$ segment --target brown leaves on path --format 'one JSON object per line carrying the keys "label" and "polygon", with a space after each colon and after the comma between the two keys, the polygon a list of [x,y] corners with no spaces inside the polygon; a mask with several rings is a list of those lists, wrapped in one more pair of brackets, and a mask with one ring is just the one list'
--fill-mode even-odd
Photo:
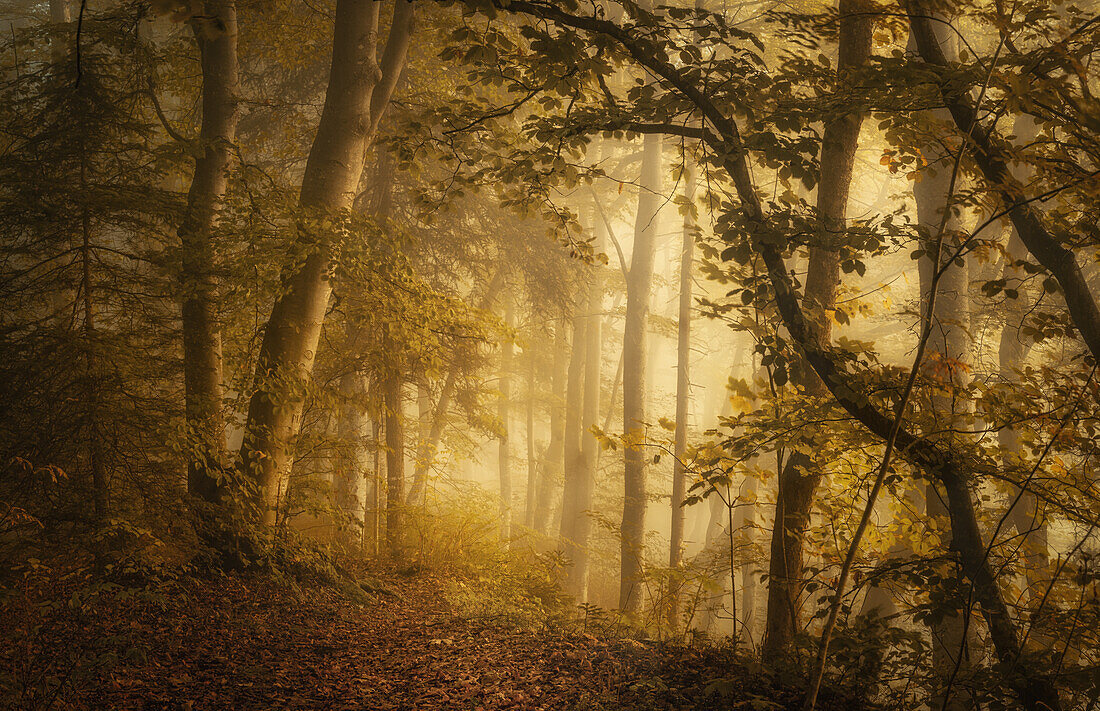
{"label": "brown leaves on path", "polygon": [[[40,630],[31,653],[50,657],[55,645],[86,646],[98,655],[85,674],[74,674],[53,708],[224,710],[315,709],[369,711],[411,710],[530,711],[545,709],[697,709],[751,708],[763,691],[759,682],[750,682],[729,651],[642,644],[638,642],[513,628],[494,620],[465,619],[447,607],[442,590],[443,580],[424,575],[388,582],[398,594],[373,596],[364,604],[354,603],[327,589],[292,590],[261,577],[224,577],[210,582],[184,578],[151,595],[105,594],[79,615],[62,616]],[[781,709],[797,699],[774,689],[766,696]],[[0,653],[0,662],[9,665],[16,661]]]}

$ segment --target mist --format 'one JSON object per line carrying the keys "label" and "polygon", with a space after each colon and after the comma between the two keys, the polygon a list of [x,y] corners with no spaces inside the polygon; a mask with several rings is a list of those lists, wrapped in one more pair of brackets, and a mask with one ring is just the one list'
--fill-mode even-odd
{"label": "mist", "polygon": [[993,1],[328,0],[317,5],[278,0],[0,1],[0,243],[0,702],[13,708],[786,709],[1087,709],[1098,701],[1096,364],[1100,349],[1096,198],[1099,124],[1091,66],[1100,42],[1095,2]]}

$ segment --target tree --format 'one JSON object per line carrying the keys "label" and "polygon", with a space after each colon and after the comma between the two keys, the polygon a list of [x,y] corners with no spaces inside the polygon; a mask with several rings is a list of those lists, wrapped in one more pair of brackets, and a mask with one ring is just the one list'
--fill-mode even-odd
{"label": "tree", "polygon": [[[860,112],[848,112],[827,121],[821,143],[821,172],[817,198],[818,242],[810,247],[803,308],[816,316],[808,336],[823,348],[829,345],[840,274],[840,249],[846,239],[846,217],[856,149],[863,118]],[[803,581],[803,541],[815,492],[823,474],[821,466],[804,447],[794,447],[780,474],[770,558],[766,629],[762,653],[766,659],[775,661],[788,652],[795,633],[799,627],[797,618]],[[846,0],[840,3],[840,33],[837,68],[838,81],[843,82],[865,64],[870,56],[874,17],[866,3]],[[825,386],[814,372],[808,372],[794,383],[812,396],[820,398],[826,394]]]}
{"label": "tree", "polygon": [[555,486],[561,472],[561,465],[564,455],[564,436],[567,393],[567,374],[570,351],[565,320],[561,319],[556,324],[552,359],[549,406],[549,421],[550,437],[541,459],[533,521],[534,528],[541,532],[546,532],[551,518]]}
{"label": "tree", "polygon": [[674,569],[680,567],[683,551],[684,519],[683,505],[685,488],[686,467],[684,460],[687,452],[689,406],[691,382],[690,374],[692,290],[694,255],[694,245],[698,232],[695,199],[695,171],[689,163],[690,156],[684,155],[684,204],[681,208],[684,214],[680,267],[677,328],[677,376],[673,478],[671,502],[672,510],[669,566]]}
{"label": "tree", "polygon": [[387,553],[398,558],[401,554],[403,523],[403,510],[405,503],[405,445],[404,384],[397,369],[391,369],[382,385],[385,411],[384,420],[386,455],[387,490],[386,503],[386,541]]}
{"label": "tree", "polygon": [[564,555],[570,565],[565,582],[565,590],[578,599],[583,600],[588,562],[587,540],[580,537],[581,527],[586,526],[587,512],[585,473],[582,457],[584,377],[587,343],[586,332],[589,325],[587,294],[582,292],[572,316],[572,338],[566,378],[562,443],[562,470],[564,474],[560,534]]}
{"label": "tree", "polygon": [[[1018,382],[1018,374],[1023,368],[1035,342],[1024,336],[1023,329],[1034,300],[1026,280],[1026,273],[1019,265],[1026,257],[1026,252],[1014,228],[1010,228],[1001,276],[1005,288],[1014,290],[1017,298],[1007,299],[1004,307],[1006,311],[999,341],[998,356],[999,375],[1006,383]],[[1024,488],[1011,489],[1009,522],[1023,539],[1022,546],[1024,554],[1029,601],[1034,602],[1042,597],[1042,571],[1048,566],[1048,530],[1041,502],[1035,493]],[[1020,461],[1025,455],[1021,432],[1010,424],[997,431],[1002,459],[1011,465]],[[1033,118],[1022,116],[1017,119],[1014,133],[1018,142],[1024,144],[1036,139],[1038,127]],[[1017,165],[1012,176],[1022,184],[1027,182],[1029,169]]]}
{"label": "tree", "polygon": [[660,135],[650,133],[644,139],[633,247],[627,285],[626,323],[624,332],[623,379],[624,458],[625,464],[623,516],[621,526],[621,561],[619,606],[624,612],[639,613],[642,601],[644,573],[645,510],[647,503],[646,478],[646,356],[647,332],[658,221],[661,204],[662,162],[662,140]]}
{"label": "tree", "polygon": [[227,187],[239,116],[236,6],[233,0],[210,0],[203,4],[201,13],[189,20],[199,50],[202,73],[202,120],[192,181],[187,197],[187,206],[179,230],[181,249],[183,351],[187,422],[189,438],[188,492],[206,504],[221,505],[225,483],[225,423],[223,397],[223,374],[215,257],[219,207]]}
{"label": "tree", "polygon": [[[75,550],[93,552],[100,567],[116,552],[118,523],[140,515],[135,499],[143,490],[155,490],[158,505],[177,514],[182,497],[181,459],[172,447],[177,415],[173,289],[169,275],[169,245],[162,228],[178,217],[180,204],[164,184],[171,160],[158,161],[155,109],[146,90],[153,66],[147,46],[131,31],[136,15],[126,10],[85,13],[79,65],[75,51],[76,23],[14,28],[10,56],[19,55],[0,89],[2,149],[0,153],[0,224],[5,235],[0,279],[0,362],[0,397],[3,401],[0,452],[7,475],[23,461],[30,471],[52,471],[51,478],[66,490],[25,504],[43,526],[76,526]],[[5,475],[5,499],[14,503],[34,493]],[[53,20],[66,21],[67,5],[52,4]]]}
{"label": "tree", "polygon": [[287,470],[292,439],[299,429],[303,403],[299,390],[312,369],[331,286],[329,275],[332,245],[332,220],[350,207],[361,176],[364,154],[389,103],[405,61],[412,34],[413,2],[396,1],[390,31],[380,62],[374,44],[379,25],[381,2],[361,3],[354,0],[337,1],[331,66],[325,104],[302,180],[299,202],[305,216],[299,226],[296,246],[301,256],[289,267],[263,334],[240,456],[242,469],[253,479],[255,491],[255,512],[264,523],[274,523],[274,505],[282,478]]}
{"label": "tree", "polygon": [[512,486],[509,443],[511,386],[511,373],[513,366],[514,337],[512,333],[515,323],[514,299],[506,287],[504,293],[504,326],[508,331],[501,346],[500,375],[500,397],[498,413],[501,429],[498,445],[498,470],[500,490],[501,541],[509,542],[512,535]]}

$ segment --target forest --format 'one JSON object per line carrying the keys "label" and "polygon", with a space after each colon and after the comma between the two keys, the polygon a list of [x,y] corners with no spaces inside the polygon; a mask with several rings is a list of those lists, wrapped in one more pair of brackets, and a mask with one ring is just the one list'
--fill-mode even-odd
{"label": "forest", "polygon": [[0,0],[0,709],[799,710],[1064,711],[1100,708],[1100,209],[1100,76],[1100,4],[1094,0]]}

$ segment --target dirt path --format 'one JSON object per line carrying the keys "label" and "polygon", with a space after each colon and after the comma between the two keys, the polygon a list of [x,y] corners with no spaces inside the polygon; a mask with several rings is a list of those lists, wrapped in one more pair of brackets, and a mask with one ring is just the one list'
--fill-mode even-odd
{"label": "dirt path", "polygon": [[64,675],[67,662],[64,650],[91,645],[93,662],[83,672],[75,666],[50,707],[46,696],[25,698],[27,708],[104,709],[264,709],[398,710],[671,709],[787,708],[795,699],[760,680],[750,681],[728,651],[656,646],[631,641],[513,629],[494,621],[465,619],[453,613],[443,600],[438,580],[422,576],[388,583],[398,594],[376,596],[361,606],[325,590],[307,590],[296,596],[266,582],[229,577],[214,583],[181,582],[168,594],[109,599],[80,614],[79,629],[47,631],[27,654]]}

